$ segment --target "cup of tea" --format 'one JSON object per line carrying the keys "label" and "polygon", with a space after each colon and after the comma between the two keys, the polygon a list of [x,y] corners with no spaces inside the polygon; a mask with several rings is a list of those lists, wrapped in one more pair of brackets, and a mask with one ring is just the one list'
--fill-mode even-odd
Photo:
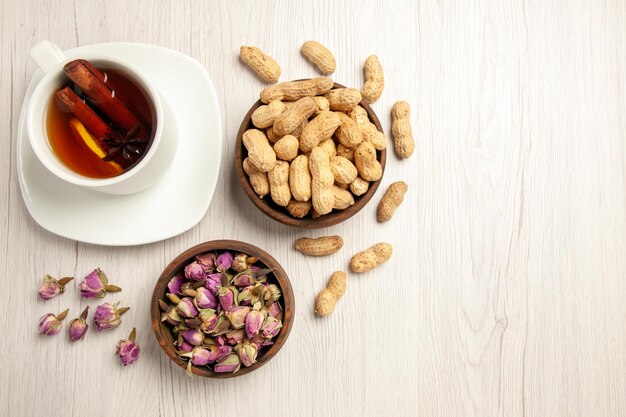
{"label": "cup of tea", "polygon": [[76,59],[68,59],[61,50],[49,41],[43,41],[33,47],[30,54],[44,75],[35,87],[27,108],[26,123],[30,145],[40,162],[53,174],[62,180],[75,186],[111,194],[128,194],[140,191],[154,184],[169,168],[176,153],[178,140],[176,122],[168,107],[153,84],[138,70],[131,66],[94,52],[89,52]]}

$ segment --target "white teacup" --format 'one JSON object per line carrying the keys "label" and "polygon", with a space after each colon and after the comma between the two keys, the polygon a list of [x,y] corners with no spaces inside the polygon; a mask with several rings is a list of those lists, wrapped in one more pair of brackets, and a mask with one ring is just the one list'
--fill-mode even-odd
{"label": "white teacup", "polygon": [[151,145],[139,162],[127,171],[115,177],[103,179],[97,179],[84,176],[73,171],[60,161],[50,146],[46,125],[47,110],[53,96],[67,79],[62,67],[70,61],[57,46],[48,41],[43,41],[31,48],[30,55],[44,74],[34,90],[28,106],[26,122],[30,144],[39,161],[52,173],[62,180],[80,187],[112,194],[128,194],[140,191],[154,184],[169,167],[174,158],[178,144],[176,122],[167,105],[163,101],[156,88],[137,69],[95,53],[84,53],[79,57],[88,60],[98,67],[106,67],[120,72],[140,88],[148,100],[152,113],[153,129]]}

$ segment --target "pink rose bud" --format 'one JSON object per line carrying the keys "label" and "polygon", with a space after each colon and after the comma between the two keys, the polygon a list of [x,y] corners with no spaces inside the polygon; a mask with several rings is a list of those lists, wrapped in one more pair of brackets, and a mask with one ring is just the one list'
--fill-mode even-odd
{"label": "pink rose bud", "polygon": [[247,342],[244,342],[237,351],[240,361],[245,365],[243,366],[249,367],[257,361],[257,347],[254,345]]}
{"label": "pink rose bud", "polygon": [[208,332],[214,336],[219,336],[226,333],[230,330],[231,330],[231,326],[229,320],[222,314],[220,314],[215,325],[215,326]]}
{"label": "pink rose bud", "polygon": [[50,313],[46,314],[40,318],[39,325],[39,333],[48,336],[57,335],[60,331],[62,326],[62,322],[67,315],[69,310],[67,309],[57,315]]}
{"label": "pink rose bud", "polygon": [[207,253],[196,256],[196,262],[204,267],[207,272],[210,271],[214,270],[215,266],[215,262],[216,256],[214,253]]}
{"label": "pink rose bud", "polygon": [[214,367],[214,372],[219,373],[234,373],[239,370],[241,365],[240,360],[238,355],[234,354],[230,354],[221,359]]}
{"label": "pink rose bud", "polygon": [[169,281],[167,285],[167,287],[170,293],[177,295],[181,295],[181,288],[184,282],[184,276],[181,274],[176,274],[176,275],[172,277]]}
{"label": "pink rose bud", "polygon": [[175,308],[169,308],[169,309],[161,314],[161,320],[162,322],[166,322],[171,325],[175,326],[179,325],[182,321],[183,320],[178,313],[178,310]]}
{"label": "pink rose bud", "polygon": [[217,295],[221,287],[222,275],[221,273],[214,273],[209,275],[205,283],[205,287],[211,291],[214,295]]}
{"label": "pink rose bud", "polygon": [[117,346],[117,351],[116,353],[119,357],[123,366],[126,366],[136,361],[139,357],[140,353],[140,349],[139,345],[135,341],[136,334],[136,330],[133,328],[127,340],[120,340]]}
{"label": "pink rose bud", "polygon": [[195,306],[191,298],[185,297],[179,302],[177,306],[178,312],[181,317],[188,318],[192,318],[198,316],[198,311]]}
{"label": "pink rose bud", "polygon": [[117,286],[108,284],[108,279],[105,273],[101,269],[97,268],[81,280],[80,286],[81,296],[84,298],[104,298],[107,292],[117,292],[121,291],[121,288]]}
{"label": "pink rose bud", "polygon": [[89,307],[87,305],[79,317],[71,321],[69,325],[69,337],[72,342],[76,342],[77,341],[82,340],[87,331],[89,326],[86,321],[87,316]]}
{"label": "pink rose bud", "polygon": [[200,347],[194,349],[191,353],[191,358],[190,362],[196,366],[204,366],[211,363],[211,352],[207,349]]}
{"label": "pink rose bud", "polygon": [[224,311],[228,311],[237,305],[238,290],[233,286],[228,287],[221,287],[218,293],[219,300],[221,306]]}
{"label": "pink rose bud", "polygon": [[218,301],[214,294],[211,291],[204,287],[200,287],[196,290],[195,303],[199,309],[213,309],[217,307]]}
{"label": "pink rose bud", "polygon": [[40,287],[38,291],[39,297],[44,300],[48,300],[54,297],[59,294],[64,292],[64,288],[67,283],[74,279],[72,277],[68,277],[62,278],[58,280],[49,275],[45,275],[43,282]]}
{"label": "pink rose bud", "polygon": [[273,338],[278,335],[282,326],[282,322],[279,320],[269,315],[265,320],[263,324],[261,329],[261,333],[265,338],[269,339]]}
{"label": "pink rose bud", "polygon": [[236,345],[241,342],[242,342],[245,336],[245,330],[243,329],[240,329],[236,330],[232,330],[225,334],[225,337],[228,344],[232,346]]}
{"label": "pink rose bud", "polygon": [[187,279],[194,281],[200,281],[206,278],[206,273],[204,267],[196,262],[189,263],[184,269],[184,274]]}
{"label": "pink rose bud", "polygon": [[181,352],[191,352],[194,348],[192,345],[185,341],[182,342],[182,343],[178,345],[178,350]]}
{"label": "pink rose bud", "polygon": [[254,345],[259,349],[264,346],[269,346],[273,344],[273,340],[264,338],[262,334],[259,334],[248,340],[250,343]]}
{"label": "pink rose bud", "polygon": [[247,287],[255,284],[256,282],[250,271],[246,270],[238,274],[234,277],[233,284],[238,287]]}
{"label": "pink rose bud", "polygon": [[278,301],[279,300],[281,296],[281,292],[279,287],[278,286],[274,284],[270,284],[267,288],[269,290],[265,292],[264,297],[267,301],[268,300],[270,299],[274,301]]}
{"label": "pink rose bud", "polygon": [[253,338],[254,336],[258,334],[262,326],[264,320],[264,316],[262,312],[257,310],[253,310],[248,313],[245,319],[245,328],[246,334],[249,339]]}
{"label": "pink rose bud", "polygon": [[194,329],[190,329],[183,332],[182,331],[182,336],[185,341],[194,346],[199,346],[197,345],[203,344],[202,343],[204,339],[204,335],[200,330]]}
{"label": "pink rose bud", "polygon": [[208,308],[210,309],[200,309],[197,317],[202,321],[200,322],[205,322],[215,316],[216,310],[214,309]]}
{"label": "pink rose bud", "polygon": [[218,271],[220,272],[224,272],[231,268],[233,258],[232,254],[228,252],[224,252],[224,253],[218,256],[216,262],[216,266]]}
{"label": "pink rose bud", "polygon": [[282,308],[278,302],[273,302],[268,308],[267,306],[267,311],[269,315],[278,319],[278,320],[282,320],[283,314]]}
{"label": "pink rose bud", "polygon": [[248,255],[243,253],[239,253],[233,258],[231,266],[234,271],[238,272],[242,272],[247,269],[248,269],[248,266],[247,261]]}
{"label": "pink rose bud", "polygon": [[239,306],[231,309],[226,315],[231,324],[233,329],[242,329],[245,324],[245,320],[247,316],[251,311],[251,307],[247,306]]}
{"label": "pink rose bud", "polygon": [[122,321],[121,316],[130,309],[127,307],[117,309],[119,302],[114,304],[106,303],[97,306],[96,310],[94,314],[94,322],[98,331],[105,330],[113,329],[119,326]]}

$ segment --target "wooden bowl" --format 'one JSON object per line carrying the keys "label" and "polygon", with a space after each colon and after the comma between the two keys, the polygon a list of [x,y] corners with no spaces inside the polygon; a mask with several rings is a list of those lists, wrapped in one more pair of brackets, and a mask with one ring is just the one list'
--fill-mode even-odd
{"label": "wooden bowl", "polygon": [[[235,153],[235,168],[246,194],[256,207],[269,217],[283,224],[295,227],[311,229],[329,227],[340,223],[355,215],[369,202],[378,189],[381,180],[371,182],[368,191],[360,196],[354,196],[355,204],[344,210],[333,211],[316,219],[308,217],[300,219],[291,216],[286,209],[274,203],[269,195],[262,199],[255,193],[246,174],[243,169],[243,161],[247,156],[247,151],[242,142],[242,137],[246,130],[255,128],[251,120],[252,113],[263,104],[259,99],[249,110],[242,122],[236,138]],[[379,120],[369,105],[362,102],[360,104],[367,112],[370,120],[380,132],[384,133]],[[386,159],[386,150],[377,151],[377,158],[382,166],[384,174]],[[333,89],[345,87],[335,83]]]}
{"label": "wooden bowl", "polygon": [[165,269],[159,278],[154,288],[151,300],[151,317],[153,330],[159,344],[170,359],[183,369],[187,370],[187,361],[178,357],[173,343],[175,338],[169,326],[160,321],[161,312],[157,301],[165,299],[167,284],[174,275],[183,271],[184,266],[194,260],[195,256],[206,252],[226,250],[234,252],[242,252],[258,258],[260,263],[264,264],[267,268],[273,269],[273,273],[268,274],[268,281],[279,286],[282,292],[283,320],[283,326],[270,347],[259,356],[258,361],[249,367],[241,366],[240,370],[235,373],[215,373],[210,368],[192,366],[192,372],[197,375],[212,378],[229,378],[244,375],[257,369],[262,366],[275,356],[285,343],[290,333],[293,324],[295,309],[295,303],[292,287],[286,273],[279,263],[270,254],[255,246],[244,242],[231,240],[216,240],[199,244],[187,250],[174,259]]}

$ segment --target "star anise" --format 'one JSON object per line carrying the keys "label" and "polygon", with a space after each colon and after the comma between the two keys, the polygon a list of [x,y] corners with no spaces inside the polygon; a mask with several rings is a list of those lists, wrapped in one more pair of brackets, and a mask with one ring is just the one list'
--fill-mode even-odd
{"label": "star anise", "polygon": [[120,153],[125,160],[130,161],[134,158],[138,158],[143,153],[146,141],[146,138],[136,137],[136,135],[140,128],[140,124],[137,124],[124,135],[117,135],[113,138],[102,138],[102,141],[109,146],[107,154],[103,159],[105,161],[113,160]]}

